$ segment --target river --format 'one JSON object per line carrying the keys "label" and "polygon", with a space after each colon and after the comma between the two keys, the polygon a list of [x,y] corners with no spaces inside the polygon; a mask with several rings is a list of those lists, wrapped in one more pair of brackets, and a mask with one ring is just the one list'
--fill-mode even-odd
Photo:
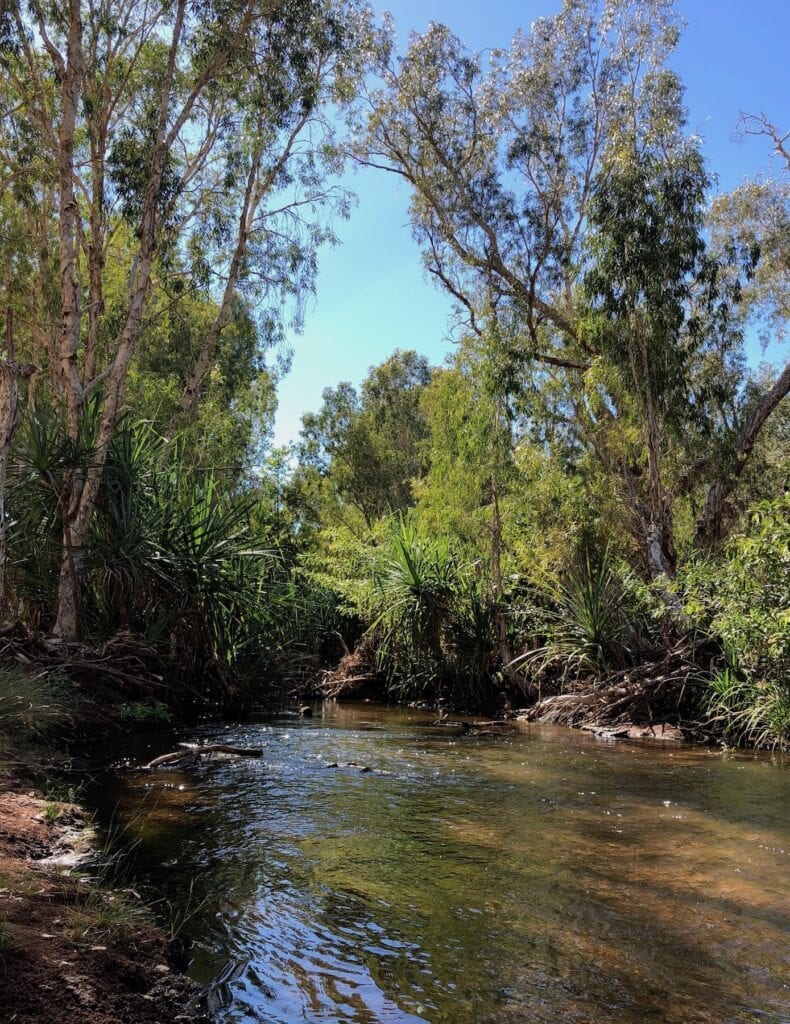
{"label": "river", "polygon": [[[203,726],[196,731],[207,740],[264,748],[263,758],[216,761],[192,768],[147,772],[110,770],[95,774],[86,794],[104,828],[139,840],[128,867],[130,884],[158,902],[159,911],[197,941],[191,973],[201,981],[227,980],[214,994],[221,1024],[344,1022],[359,1024],[516,1024],[651,1024],[776,1024],[789,1021],[788,890],[788,765],[773,757],[695,747],[601,740],[567,729],[526,725],[509,737],[473,737],[430,727],[431,712],[327,703],[306,720],[289,714],[254,722]],[[124,753],[133,765],[167,749],[172,736],[133,742]]]}

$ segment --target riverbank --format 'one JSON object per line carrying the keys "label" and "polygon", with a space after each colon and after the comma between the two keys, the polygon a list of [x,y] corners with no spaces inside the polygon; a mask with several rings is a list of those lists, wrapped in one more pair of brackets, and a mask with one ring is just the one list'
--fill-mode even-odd
{"label": "riverbank", "polygon": [[206,1022],[210,1019],[202,1007],[203,992],[181,973],[174,944],[135,894],[74,870],[90,851],[94,839],[87,816],[78,805],[47,800],[22,777],[7,774],[0,779],[0,1018],[12,1024],[162,1024],[173,1021]]}
{"label": "riverbank", "polygon": [[706,745],[787,751],[790,740],[790,706],[786,687],[746,682],[734,672],[720,672],[720,648],[705,638],[686,636],[653,656],[623,669],[602,675],[577,669],[565,673],[562,661],[534,676],[490,676],[481,687],[468,692],[453,686],[440,687],[412,702],[402,695],[411,693],[409,679],[388,679],[377,664],[375,645],[366,637],[333,668],[322,672],[299,694],[303,699],[370,700],[393,701],[410,707],[433,708],[457,715],[481,715],[487,718],[519,719],[543,725],[560,725],[615,737],[676,739]]}

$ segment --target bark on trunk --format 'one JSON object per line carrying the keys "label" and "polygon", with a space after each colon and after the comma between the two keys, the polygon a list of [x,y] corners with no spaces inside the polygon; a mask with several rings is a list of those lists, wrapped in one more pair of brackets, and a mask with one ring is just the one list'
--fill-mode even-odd
{"label": "bark on trunk", "polygon": [[649,565],[654,576],[670,579],[675,575],[676,555],[672,535],[672,526],[670,508],[670,496],[663,491],[661,480],[659,447],[660,441],[657,421],[652,404],[648,399],[646,410],[648,441],[647,440],[648,458],[650,519],[647,530],[647,555]]}
{"label": "bark on trunk", "polygon": [[74,441],[78,435],[83,400],[83,392],[77,365],[77,357],[80,335],[80,291],[77,237],[79,212],[74,191],[74,135],[84,76],[80,0],[70,0],[66,61],[62,72],[61,93],[62,114],[58,135],[59,236],[61,322],[59,344],[59,357],[62,386],[65,394],[69,435]]}
{"label": "bark on trunk", "polygon": [[[104,166],[104,157],[106,150],[106,126],[102,122],[98,127],[90,129],[91,171],[91,182],[92,188],[90,218],[90,241],[88,247],[88,325],[82,374],[83,385],[87,388],[96,377],[99,333],[105,306],[103,287],[105,260]],[[106,111],[101,116],[106,119]]]}

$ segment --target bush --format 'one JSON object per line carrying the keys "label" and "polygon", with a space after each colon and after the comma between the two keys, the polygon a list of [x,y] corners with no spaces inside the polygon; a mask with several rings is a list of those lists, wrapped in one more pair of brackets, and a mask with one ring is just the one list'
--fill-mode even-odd
{"label": "bush", "polygon": [[756,681],[786,682],[790,676],[790,495],[786,494],[777,500],[760,504],[750,513],[748,530],[734,537],[723,556],[697,560],[684,569],[680,584],[684,610],[696,627],[710,632],[720,640],[728,664],[742,675]]}
{"label": "bush", "polygon": [[759,505],[750,513],[748,529],[735,537],[722,555],[694,561],[683,570],[680,587],[685,613],[696,628],[707,632],[720,643],[726,667],[710,680],[709,717],[729,742],[771,746],[787,746],[790,741],[790,494]]}
{"label": "bush", "polygon": [[440,691],[445,667],[443,633],[461,585],[459,567],[445,539],[425,537],[411,520],[401,518],[396,521],[386,542],[372,557],[369,598],[373,620],[371,631],[379,635],[379,662],[390,679],[413,691],[425,691],[436,686]]}
{"label": "bush", "polygon": [[720,728],[725,740],[734,745],[748,745],[785,749],[790,743],[790,685],[779,681],[757,682],[740,676],[732,669],[724,669],[710,680],[711,691],[708,704],[709,723]]}

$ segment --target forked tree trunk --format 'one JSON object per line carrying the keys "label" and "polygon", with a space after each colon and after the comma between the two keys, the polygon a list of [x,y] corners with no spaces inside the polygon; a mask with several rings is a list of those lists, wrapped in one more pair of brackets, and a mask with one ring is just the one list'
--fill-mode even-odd
{"label": "forked tree trunk", "polygon": [[278,177],[286,165],[301,132],[309,120],[309,111],[305,111],[293,127],[277,159],[261,178],[261,172],[264,153],[260,143],[253,148],[237,225],[236,240],[218,312],[206,335],[196,360],[188,375],[176,410],[168,423],[167,433],[176,431],[179,422],[193,413],[198,403],[202,387],[213,365],[219,340],[231,319],[233,300],[249,245],[250,236],[254,231],[259,208],[269,192],[276,185]]}
{"label": "forked tree trunk", "polygon": [[710,486],[705,505],[696,527],[696,539],[701,546],[710,548],[721,542],[727,534],[727,516],[729,500],[754,448],[760,433],[769,417],[790,392],[790,362],[788,362],[774,384],[763,397],[742,430],[735,447],[734,458],[729,470]]}

